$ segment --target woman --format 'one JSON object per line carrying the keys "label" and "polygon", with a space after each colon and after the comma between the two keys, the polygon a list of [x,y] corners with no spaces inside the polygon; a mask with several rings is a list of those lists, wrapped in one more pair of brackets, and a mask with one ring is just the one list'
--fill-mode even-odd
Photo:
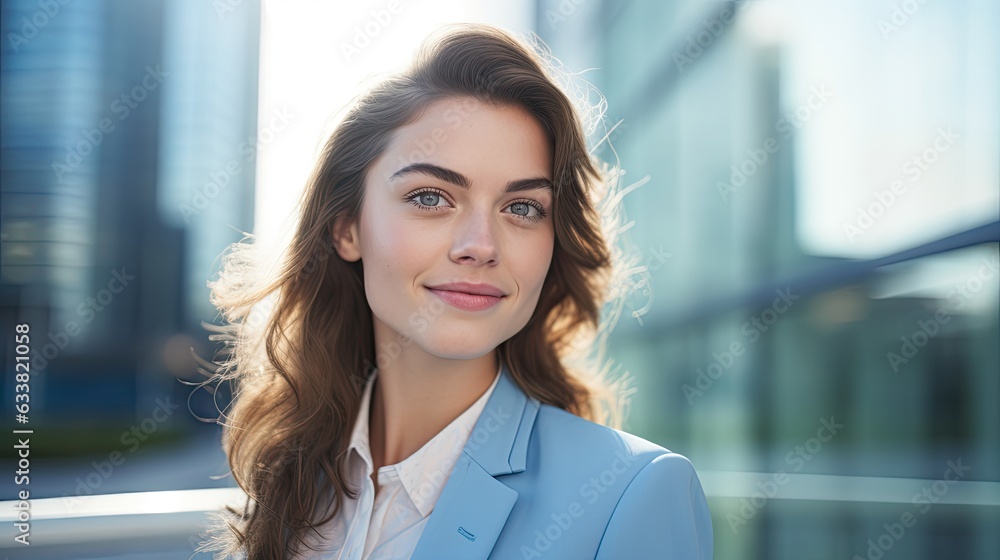
{"label": "woman", "polygon": [[[619,197],[608,196],[617,172],[600,171],[588,152],[581,114],[556,82],[544,57],[504,32],[488,26],[462,24],[428,41],[408,71],[382,82],[360,98],[328,140],[304,195],[296,232],[275,277],[264,275],[252,244],[235,244],[212,288],[213,300],[228,321],[216,338],[227,341],[228,356],[217,364],[216,380],[235,380],[238,388],[223,434],[233,476],[250,498],[213,545],[252,558],[602,558],[711,558],[712,524],[699,480],[688,460],[646,440],[597,423],[620,424],[623,380],[610,382],[584,359],[599,339],[601,307],[618,291],[622,262],[609,251]],[[264,321],[254,320],[261,303],[272,306]]]}

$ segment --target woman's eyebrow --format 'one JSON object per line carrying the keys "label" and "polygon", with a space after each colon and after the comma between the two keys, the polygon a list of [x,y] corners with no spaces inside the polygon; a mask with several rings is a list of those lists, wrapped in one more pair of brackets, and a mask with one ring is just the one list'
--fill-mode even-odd
{"label": "woman's eyebrow", "polygon": [[[402,168],[391,175],[390,180],[410,174],[425,174],[466,189],[471,188],[471,180],[460,173],[434,164],[426,163],[412,163]],[[538,189],[544,189],[553,190],[552,182],[548,179],[543,177],[532,177],[534,178],[521,179],[508,182],[504,189],[505,193],[517,192]]]}

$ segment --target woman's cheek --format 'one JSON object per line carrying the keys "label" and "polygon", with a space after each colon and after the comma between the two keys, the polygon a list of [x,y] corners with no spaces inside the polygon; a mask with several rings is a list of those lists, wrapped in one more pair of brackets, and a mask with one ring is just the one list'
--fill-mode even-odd
{"label": "woman's cheek", "polygon": [[398,254],[406,249],[400,246],[409,243],[403,217],[389,212],[382,213],[375,219],[368,221],[368,233],[369,245],[381,256],[388,258],[397,258]]}
{"label": "woman's cheek", "polygon": [[525,281],[533,280],[540,285],[546,276],[551,263],[553,252],[553,237],[545,234],[525,239],[520,243],[516,254],[523,256],[524,265],[522,267]]}

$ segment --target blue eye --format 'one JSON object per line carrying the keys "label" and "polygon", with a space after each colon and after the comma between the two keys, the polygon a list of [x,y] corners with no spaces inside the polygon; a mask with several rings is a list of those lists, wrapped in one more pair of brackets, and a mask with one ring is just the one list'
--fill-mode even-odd
{"label": "blue eye", "polygon": [[[518,201],[513,203],[508,207],[512,209],[512,213],[523,218],[534,222],[543,219],[546,215],[543,207],[539,204],[528,201]],[[531,214],[532,210],[534,210],[535,214]]]}
{"label": "blue eye", "polygon": [[515,214],[520,215],[528,217],[532,208],[529,204],[522,202],[518,202],[511,205],[510,204],[510,208],[514,209],[513,212]]}
{"label": "blue eye", "polygon": [[410,201],[416,207],[424,209],[439,209],[443,207],[436,204],[443,198],[441,194],[432,190],[423,190],[411,194],[406,197],[406,200]]}
{"label": "blue eye", "polygon": [[437,206],[436,201],[439,201],[441,197],[438,193],[423,193],[418,196],[421,204],[431,207]]}
{"label": "blue eye", "polygon": [[[532,222],[536,222],[541,220],[547,216],[547,213],[541,204],[532,200],[516,200],[506,207],[511,209],[510,213],[525,221]],[[404,199],[416,207],[425,210],[439,210],[446,207],[437,204],[444,198],[443,194],[433,189],[425,189],[409,194]]]}

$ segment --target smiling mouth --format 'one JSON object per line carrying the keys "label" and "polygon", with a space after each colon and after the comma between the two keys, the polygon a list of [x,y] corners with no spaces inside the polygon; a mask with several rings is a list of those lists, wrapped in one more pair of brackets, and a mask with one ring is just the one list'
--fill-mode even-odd
{"label": "smiling mouth", "polygon": [[427,288],[432,293],[446,303],[457,308],[468,311],[482,311],[493,307],[501,302],[507,296],[494,296],[478,294],[473,294],[465,292]]}

